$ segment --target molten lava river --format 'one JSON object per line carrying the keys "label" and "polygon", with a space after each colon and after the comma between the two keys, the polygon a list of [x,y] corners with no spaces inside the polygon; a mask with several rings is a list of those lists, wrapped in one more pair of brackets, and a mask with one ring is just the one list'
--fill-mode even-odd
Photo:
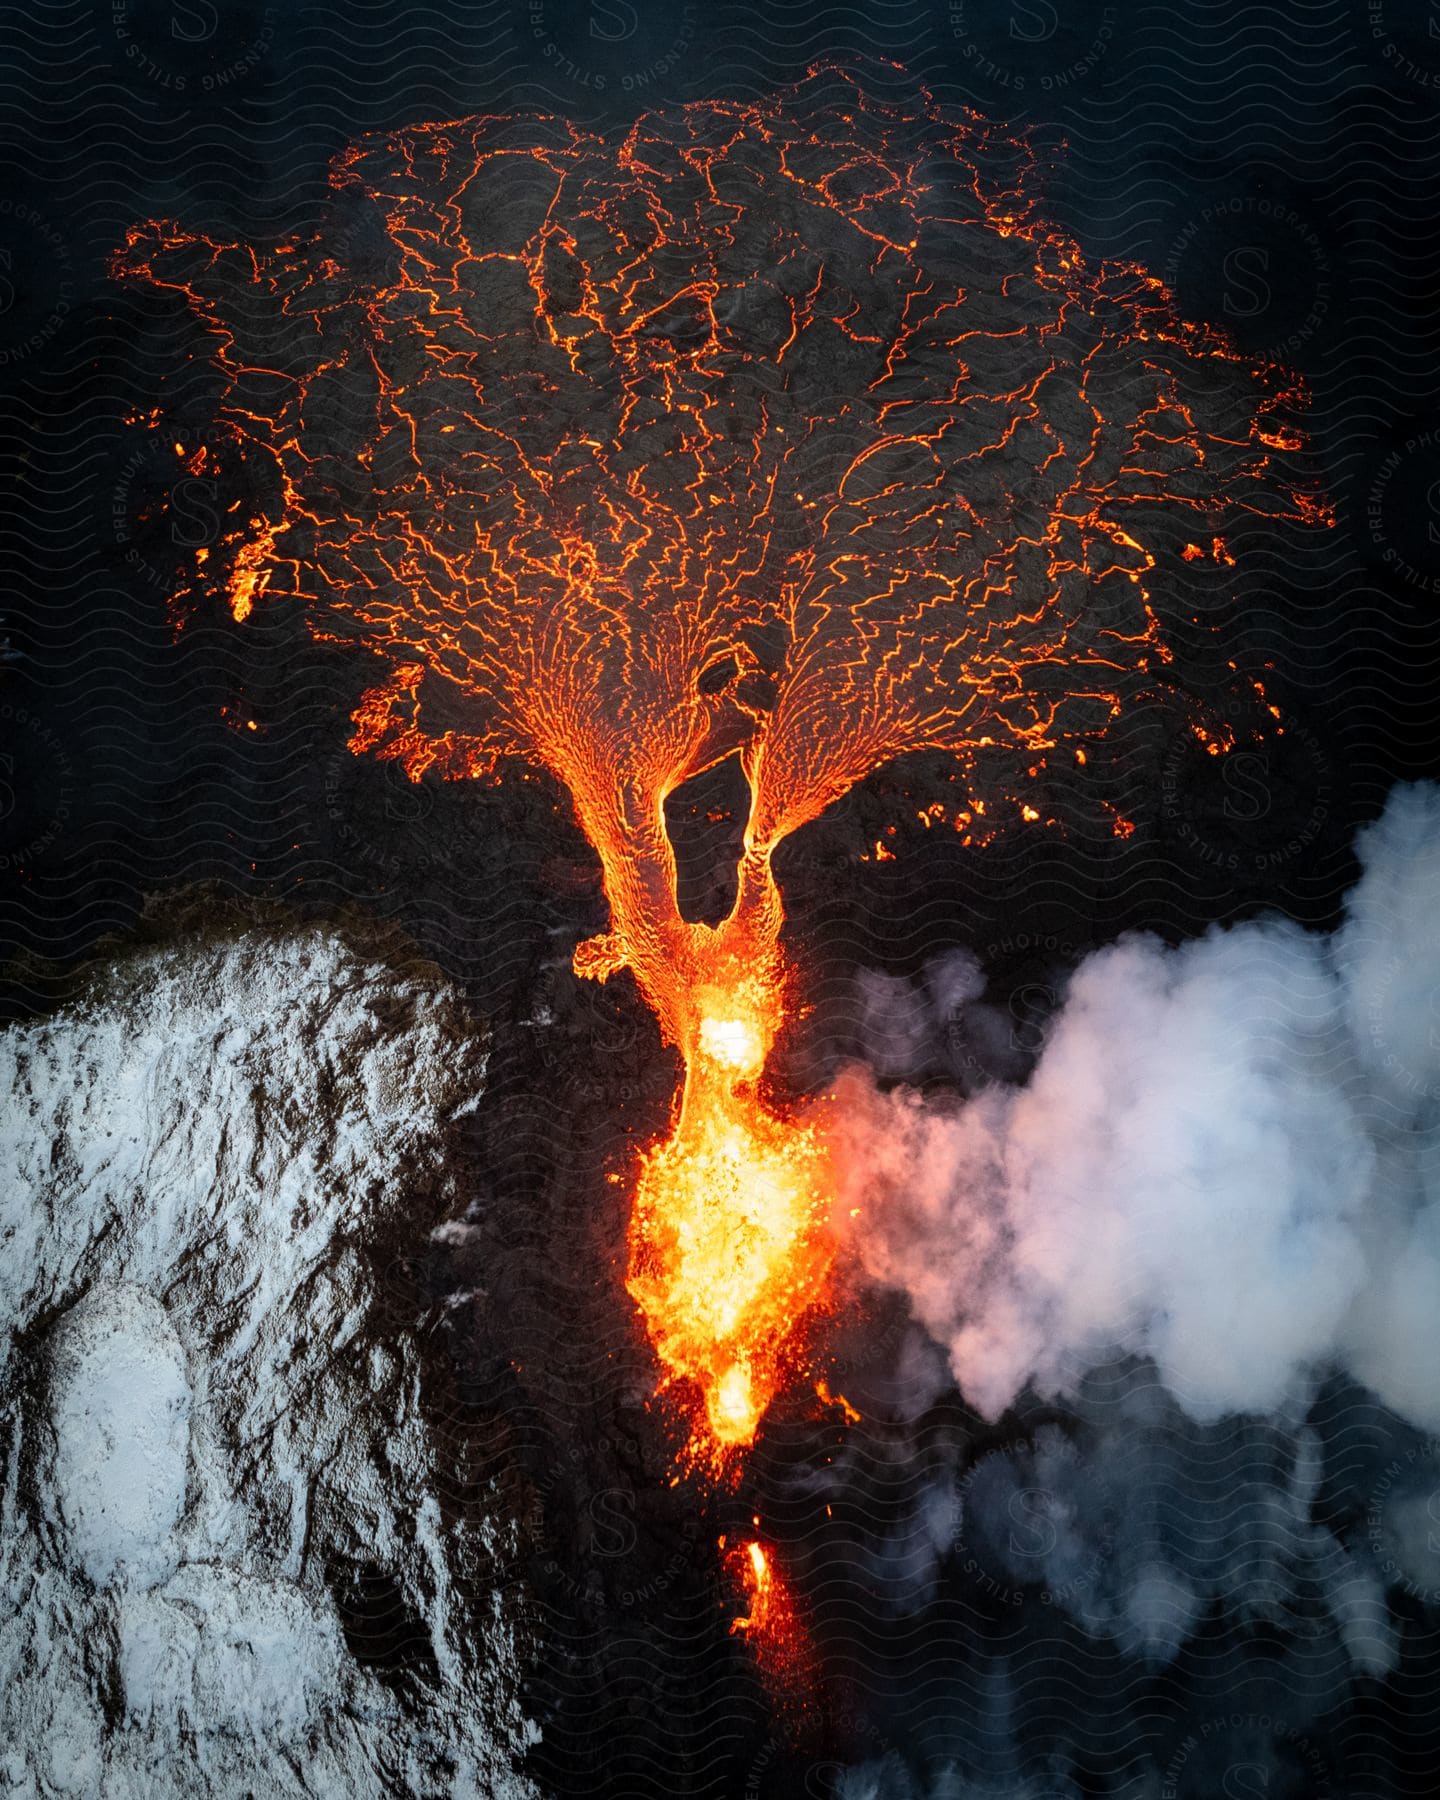
{"label": "molten lava river", "polygon": [[[166,428],[187,468],[219,479],[231,502],[224,541],[196,553],[175,597],[179,624],[218,591],[240,625],[263,608],[299,607],[315,636],[368,654],[377,673],[354,713],[351,750],[400,763],[411,779],[493,780],[509,758],[529,759],[563,782],[602,865],[611,929],[575,950],[575,973],[601,982],[627,969],[685,1070],[668,1135],[636,1167],[627,1282],[671,1393],[690,1408],[689,1465],[720,1477],[734,1468],[783,1383],[804,1378],[801,1325],[825,1299],[833,1262],[823,1103],[796,1119],[765,1083],[767,1057],[804,991],[784,948],[775,849],[885,761],[941,752],[968,786],[987,757],[1029,780],[1062,756],[1073,766],[1128,703],[1175,687],[1161,597],[1178,561],[1230,565],[1226,534],[1251,515],[1321,524],[1324,510],[1298,469],[1297,384],[1176,314],[1161,282],[1133,266],[1091,260],[1038,210],[1035,158],[1009,131],[920,97],[903,105],[826,66],[770,100],[693,104],[645,115],[610,137],[538,115],[472,118],[361,140],[336,161],[330,216],[316,235],[255,247],[161,220],[131,230],[117,268],[184,303],[220,392],[202,420],[170,412]],[[715,926],[682,918],[664,806],[681,783],[735,757],[750,792],[733,910]],[[774,1604],[764,1552],[750,1546],[756,1608]],[[985,804],[976,798],[947,821],[968,830]]]}

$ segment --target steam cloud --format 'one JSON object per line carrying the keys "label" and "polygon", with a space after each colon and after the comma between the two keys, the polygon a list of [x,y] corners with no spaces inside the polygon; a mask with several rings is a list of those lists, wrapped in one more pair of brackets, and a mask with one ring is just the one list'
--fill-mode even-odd
{"label": "steam cloud", "polygon": [[[1315,1796],[1409,1791],[1395,1771],[1356,1765],[1342,1727],[1355,1689],[1395,1694],[1432,1652],[1440,1575],[1440,927],[1440,787],[1400,787],[1356,845],[1364,873],[1331,937],[1266,917],[1172,948],[1149,936],[1128,936],[1077,966],[1042,1036],[989,1001],[976,959],[951,955],[914,982],[863,974],[854,1015],[867,1058],[840,1079],[841,1222],[866,1280],[904,1292],[917,1322],[888,1375],[875,1369],[863,1427],[798,1479],[835,1509],[810,1579],[857,1582],[885,1639],[905,1645],[928,1703],[905,1712],[904,1746],[843,1772],[841,1800],[1074,1800],[1083,1792],[1140,1800],[1207,1800],[1220,1792]],[[1183,1699],[1174,1727],[1152,1736],[1145,1681],[1163,1671]],[[941,1064],[968,1069],[968,1095],[938,1099],[913,1085]],[[944,1360],[970,1407],[996,1424],[969,1428],[945,1398]]]}
{"label": "steam cloud", "polygon": [[[1364,871],[1339,930],[1327,939],[1277,917],[1217,930],[1174,950],[1151,936],[1130,936],[1079,964],[1026,1085],[994,1080],[964,1102],[942,1108],[904,1085],[882,1092],[869,1071],[854,1066],[842,1075],[842,1215],[867,1275],[909,1294],[916,1317],[945,1349],[964,1396],[994,1419],[1030,1384],[1042,1395],[1077,1395],[1086,1371],[1126,1353],[1149,1358],[1188,1416],[1203,1425],[1240,1412],[1300,1417],[1322,1374],[1343,1367],[1401,1417],[1428,1431],[1440,1427],[1440,1161],[1433,1126],[1440,1089],[1440,788],[1402,787],[1357,843]],[[991,1068],[1013,1054],[979,996],[976,970],[949,962],[921,985],[866,978],[862,1014],[881,1075],[913,1071],[944,1012],[974,1043],[995,1042]]]}

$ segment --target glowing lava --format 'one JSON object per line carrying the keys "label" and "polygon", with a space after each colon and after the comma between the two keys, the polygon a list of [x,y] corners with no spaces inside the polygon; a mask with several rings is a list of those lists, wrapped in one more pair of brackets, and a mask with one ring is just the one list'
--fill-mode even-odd
{"label": "glowing lava", "polygon": [[[713,1462],[750,1441],[784,1371],[782,1354],[796,1322],[821,1295],[832,1255],[826,1220],[830,1190],[824,1154],[813,1128],[785,1123],[767,1112],[725,1066],[702,1053],[687,1073],[680,1118],[672,1138],[649,1153],[642,1163],[631,1229],[630,1292],[646,1316],[657,1350],[675,1375],[696,1381],[703,1396]],[[706,1455],[707,1438],[692,1438],[692,1454]]]}
{"label": "glowing lava", "polygon": [[760,1541],[752,1540],[738,1547],[732,1558],[743,1586],[749,1597],[749,1612],[732,1621],[731,1632],[762,1632],[770,1625],[777,1598],[777,1581],[769,1559]]}
{"label": "glowing lava", "polygon": [[[1031,154],[1003,128],[932,102],[878,99],[854,73],[820,68],[798,87],[760,102],[710,102],[647,115],[608,139],[549,116],[497,117],[422,125],[360,142],[337,160],[335,217],[319,235],[258,249],[156,222],[130,232],[119,269],[180,301],[203,323],[224,392],[196,451],[192,417],[177,432],[189,461],[237,489],[224,542],[199,553],[178,602],[225,576],[236,621],[292,602],[321,639],[361,644],[381,666],[354,714],[351,746],[423,776],[492,778],[504,757],[525,757],[562,781],[602,865],[611,929],[576,949],[576,972],[600,980],[627,968],[686,1067],[672,1133],[639,1168],[628,1284],[671,1381],[698,1384],[697,1447],[719,1457],[753,1438],[803,1314],[823,1291],[829,1264],[823,1148],[763,1105],[757,1084],[791,998],[775,848],[886,760],[924,750],[954,757],[968,783],[979,760],[1010,757],[1027,778],[1101,734],[1135,697],[1165,691],[1171,656],[1153,598],[1186,561],[1232,562],[1223,532],[1247,516],[1315,522],[1324,510],[1283,468],[1297,447],[1297,386],[1176,315],[1159,280],[1128,264],[1092,262],[1035,210]],[[734,912],[715,928],[681,918],[664,804],[687,779],[736,755],[751,793]]]}
{"label": "glowing lava", "polygon": [[804,1706],[814,1689],[816,1673],[814,1651],[803,1626],[791,1587],[771,1554],[757,1538],[728,1546],[722,1537],[720,1546],[732,1581],[746,1597],[747,1611],[731,1621],[731,1633],[745,1636],[779,1701]]}

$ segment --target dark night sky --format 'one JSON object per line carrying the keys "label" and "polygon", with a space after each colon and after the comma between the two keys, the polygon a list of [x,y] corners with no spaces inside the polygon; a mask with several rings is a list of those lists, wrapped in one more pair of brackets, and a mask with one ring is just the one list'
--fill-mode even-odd
{"label": "dark night sky", "polygon": [[[0,521],[0,1002],[10,1018],[42,1006],[58,964],[133,926],[149,896],[202,880],[304,909],[349,903],[400,922],[503,1028],[564,984],[564,958],[605,917],[594,863],[558,792],[536,777],[484,792],[421,785],[344,752],[344,719],[367,674],[265,619],[239,631],[217,605],[174,640],[164,603],[177,553],[214,540],[232,496],[181,475],[161,441],[128,422],[158,400],[199,431],[215,390],[177,313],[108,278],[107,260],[132,220],[164,214],[202,231],[274,240],[320,219],[329,160],[360,132],[516,107],[620,123],[649,103],[766,92],[824,56],[888,57],[946,101],[1016,121],[1048,152],[1050,208],[1091,253],[1137,260],[1169,281],[1184,312],[1227,325],[1243,348],[1299,369],[1313,390],[1312,433],[1339,523],[1293,562],[1260,553],[1237,571],[1226,640],[1269,675],[1293,726],[1289,753],[1254,756],[1222,789],[1143,750],[1119,776],[1148,822],[1130,841],[1026,839],[981,855],[923,844],[882,870],[854,859],[897,791],[887,775],[780,860],[813,967],[837,974],[860,962],[907,971],[953,943],[982,949],[1007,981],[1046,979],[1014,946],[1040,944],[1047,969],[1138,925],[1178,939],[1270,905],[1316,927],[1332,924],[1355,868],[1349,841],[1396,781],[1440,770],[1429,740],[1440,623],[1440,9],[1429,0],[1185,0],[880,0],[829,7],[818,0],[500,0],[495,4],[215,4],[210,0],[35,0],[0,9],[0,398],[6,498]],[[567,1152],[546,1140],[544,1061],[501,1043],[488,1096],[492,1191],[534,1202]],[[634,1002],[609,991],[576,1001],[573,1029],[598,1067],[638,1071],[639,1102],[662,1121],[670,1080]],[[1384,1793],[1405,1793],[1434,1736],[1402,1715],[1435,1670],[1427,1663],[1347,1717]],[[680,1793],[741,1793],[766,1734],[747,1725],[709,1786],[700,1742]],[[544,1774],[559,1792],[593,1792],[561,1729]],[[1119,1702],[1092,1720],[1094,1749],[1127,1727]],[[1245,1647],[1218,1638],[1204,1680],[1218,1682]],[[876,1693],[904,1690],[904,1645],[875,1680]],[[1172,1670],[1151,1697],[1182,1708],[1187,1671]],[[648,1703],[606,1690],[621,1725]],[[869,1722],[838,1753],[869,1754]],[[924,1722],[906,1714],[894,1737],[924,1738]]]}

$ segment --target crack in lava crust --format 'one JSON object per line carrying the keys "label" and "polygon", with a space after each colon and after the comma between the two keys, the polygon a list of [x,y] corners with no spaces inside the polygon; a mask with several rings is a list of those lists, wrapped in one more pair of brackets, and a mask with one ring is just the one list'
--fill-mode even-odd
{"label": "crack in lava crust", "polygon": [[[628,967],[687,1070],[671,1136],[639,1168],[628,1283],[671,1380],[699,1384],[695,1445],[720,1457],[750,1441],[829,1266],[823,1146],[761,1105],[755,1085],[791,997],[774,849],[884,761],[919,751],[1018,759],[1030,775],[1103,732],[1129,701],[1175,686],[1157,598],[1180,559],[1232,563],[1223,533],[1248,516],[1314,524],[1325,509],[1284,466],[1298,448],[1298,385],[1176,314],[1159,280],[1128,264],[1094,263],[1036,212],[1028,148],[977,115],[877,98],[853,72],[826,67],[766,101],[699,103],[646,115],[612,138],[542,115],[420,125],[356,144],[337,160],[332,226],[269,248],[219,242],[162,220],[130,231],[118,270],[179,298],[203,324],[223,388],[217,415],[175,443],[187,469],[242,481],[225,542],[197,552],[176,606],[224,578],[234,619],[291,601],[322,640],[359,643],[384,666],[355,711],[351,749],[399,762],[412,777],[492,778],[506,757],[529,758],[561,780],[602,863],[612,928],[575,951],[576,972],[599,980]],[[664,802],[683,782],[735,754],[751,791],[734,911],[716,928],[681,918]]]}

